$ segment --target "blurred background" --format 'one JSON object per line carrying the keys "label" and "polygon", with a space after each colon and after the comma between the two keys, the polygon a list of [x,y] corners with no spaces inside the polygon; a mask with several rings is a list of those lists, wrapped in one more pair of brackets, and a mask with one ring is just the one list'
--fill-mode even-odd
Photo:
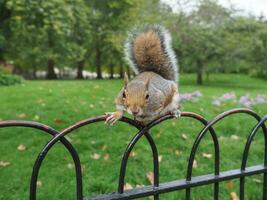
{"label": "blurred background", "polygon": [[203,77],[213,73],[240,73],[267,79],[267,30],[266,5],[263,1],[254,2],[246,1],[188,0],[125,0],[121,1],[113,0],[55,0],[51,1],[19,0],[0,0],[0,73],[10,73],[20,75],[27,79],[86,79],[119,78],[123,77],[124,71],[131,73],[123,58],[123,43],[129,30],[134,26],[145,23],[155,23],[163,25],[170,31],[173,38],[173,47],[179,60],[181,73],[196,73],[196,84],[204,83]]}

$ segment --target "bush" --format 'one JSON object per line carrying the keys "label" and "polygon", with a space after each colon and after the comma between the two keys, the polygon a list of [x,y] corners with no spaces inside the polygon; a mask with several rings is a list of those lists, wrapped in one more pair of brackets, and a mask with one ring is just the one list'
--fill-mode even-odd
{"label": "bush", "polygon": [[250,69],[250,74],[253,78],[254,77],[260,78],[267,79],[267,69],[265,69],[262,67],[263,68],[257,67],[251,70]]}
{"label": "bush", "polygon": [[8,86],[22,83],[22,79],[23,81],[22,77],[14,75],[1,74],[0,72],[0,86]]}

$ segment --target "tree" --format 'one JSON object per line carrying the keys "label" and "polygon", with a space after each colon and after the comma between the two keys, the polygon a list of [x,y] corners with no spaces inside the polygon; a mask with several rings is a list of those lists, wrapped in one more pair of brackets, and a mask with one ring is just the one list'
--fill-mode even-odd
{"label": "tree", "polygon": [[203,73],[206,65],[212,64],[215,66],[219,66],[220,60],[223,56],[222,41],[222,26],[226,21],[230,19],[231,12],[217,3],[217,1],[209,0],[202,0],[197,7],[197,9],[186,15],[182,13],[179,18],[180,22],[178,23],[183,27],[179,27],[179,40],[180,44],[178,48],[175,45],[175,50],[181,57],[180,62],[184,65],[189,66],[187,65],[195,66],[196,78],[196,83],[200,85],[203,83]]}
{"label": "tree", "polygon": [[77,19],[75,17],[74,10],[83,7],[82,1],[76,1],[72,0],[67,3],[63,0],[43,1],[39,2],[32,0],[9,0],[7,3],[9,8],[12,10],[11,25],[10,25],[13,34],[10,43],[10,52],[9,57],[17,63],[32,63],[31,66],[33,65],[47,68],[47,78],[52,79],[57,78],[54,70],[55,66],[60,67],[71,64],[75,58],[79,56],[84,50],[79,48],[78,44],[71,40],[72,32]]}
{"label": "tree", "polygon": [[[106,62],[101,58],[105,57],[105,51],[108,51],[110,53],[117,51],[117,50],[112,44],[112,35],[116,34],[119,38],[121,31],[122,33],[127,22],[127,18],[125,18],[128,11],[130,7],[134,6],[134,1],[126,0],[128,1],[106,0],[101,1],[97,0],[93,0],[88,2],[92,10],[90,25],[91,25],[93,31],[92,35],[93,39],[93,44],[95,55],[95,65],[97,74],[97,78],[102,78],[102,65]],[[111,54],[110,57],[111,58],[114,54]],[[108,48],[113,48],[115,49],[106,49]]]}
{"label": "tree", "polygon": [[8,21],[11,17],[11,11],[7,6],[7,0],[2,0],[4,1],[0,1],[0,62],[4,60],[4,56],[5,52],[6,41],[10,35],[10,30],[8,25]]}

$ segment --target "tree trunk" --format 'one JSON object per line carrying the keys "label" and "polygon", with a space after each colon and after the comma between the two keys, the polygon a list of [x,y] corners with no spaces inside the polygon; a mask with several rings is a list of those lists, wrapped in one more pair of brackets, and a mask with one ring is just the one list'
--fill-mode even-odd
{"label": "tree trunk", "polygon": [[127,64],[127,69],[126,67],[127,73],[129,78],[131,78],[131,72],[129,66]]}
{"label": "tree trunk", "polygon": [[196,80],[197,85],[202,85],[203,83],[203,65],[201,61],[197,61],[197,70],[196,68],[197,74],[197,82]]}
{"label": "tree trunk", "polygon": [[209,81],[210,79],[210,72],[208,72],[210,71],[206,72],[206,80]]}
{"label": "tree trunk", "polygon": [[112,62],[109,67],[110,67],[110,79],[114,79],[114,64]]}
{"label": "tree trunk", "polygon": [[50,60],[49,58],[47,66],[47,70],[46,79],[57,79],[57,76],[54,70],[54,62],[51,58]]}
{"label": "tree trunk", "polygon": [[77,75],[76,79],[84,79],[83,72],[84,66],[84,62],[86,61],[82,60],[78,62],[77,67]]}
{"label": "tree trunk", "polygon": [[12,70],[12,74],[21,75],[23,74],[23,71],[21,67],[17,65],[14,65]]}
{"label": "tree trunk", "polygon": [[32,75],[33,79],[37,79],[37,75],[36,72],[37,74],[37,70],[36,66],[33,66],[33,68]]}
{"label": "tree trunk", "polygon": [[121,62],[119,65],[119,76],[121,79],[124,78],[123,66]]}
{"label": "tree trunk", "polygon": [[96,40],[96,64],[95,62],[97,73],[97,79],[102,79],[102,75],[101,62],[101,53],[100,46],[98,38]]}

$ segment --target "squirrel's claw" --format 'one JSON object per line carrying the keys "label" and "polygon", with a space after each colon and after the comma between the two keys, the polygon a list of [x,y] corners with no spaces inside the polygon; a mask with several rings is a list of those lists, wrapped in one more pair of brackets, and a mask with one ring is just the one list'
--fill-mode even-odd
{"label": "squirrel's claw", "polygon": [[171,112],[171,114],[176,118],[180,118],[181,116],[181,111],[178,109]]}
{"label": "squirrel's claw", "polygon": [[113,126],[122,116],[122,113],[118,111],[116,112],[109,112],[104,114],[108,115],[108,117],[106,119],[105,124],[109,126]]}

